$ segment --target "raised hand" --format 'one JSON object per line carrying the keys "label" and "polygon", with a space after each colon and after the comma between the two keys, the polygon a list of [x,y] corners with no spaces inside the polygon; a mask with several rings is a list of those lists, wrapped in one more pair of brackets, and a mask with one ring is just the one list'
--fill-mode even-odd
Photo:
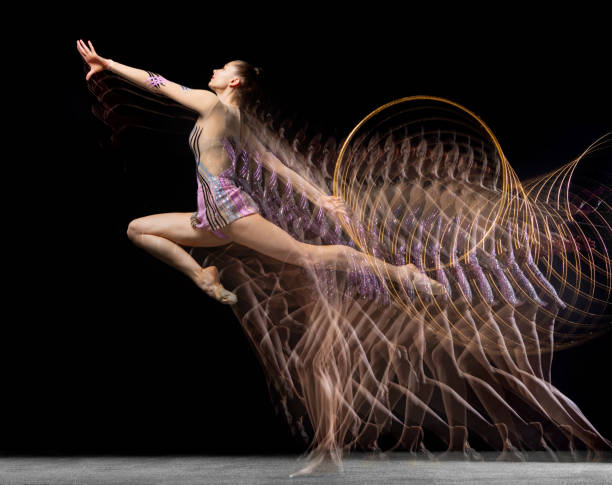
{"label": "raised hand", "polygon": [[347,219],[349,218],[347,210],[341,197],[333,196],[334,195],[326,196],[326,195],[321,197],[320,202],[320,206],[327,211],[332,214],[336,216],[342,216]]}
{"label": "raised hand", "polygon": [[107,68],[109,60],[101,57],[97,54],[91,42],[92,41],[88,41],[89,47],[81,40],[77,40],[77,48],[79,52],[85,61],[90,67],[90,71],[86,74],[86,81],[89,81],[92,75]]}

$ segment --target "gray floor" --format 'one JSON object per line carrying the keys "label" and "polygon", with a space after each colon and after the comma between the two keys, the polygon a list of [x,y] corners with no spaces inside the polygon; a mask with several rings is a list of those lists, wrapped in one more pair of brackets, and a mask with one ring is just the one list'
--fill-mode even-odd
{"label": "gray floor", "polygon": [[558,454],[563,461],[557,462],[544,461],[542,456],[531,454],[526,462],[496,462],[497,453],[483,453],[485,462],[413,460],[405,453],[400,452],[380,458],[362,453],[353,453],[344,458],[344,473],[328,473],[290,478],[289,475],[303,467],[303,458],[296,456],[217,456],[181,457],[0,457],[0,485],[36,485],[49,484],[94,485],[101,484],[142,485],[239,484],[307,484],[311,483],[324,484],[349,483],[368,484],[381,483],[448,484],[480,483],[485,484],[587,484],[612,484],[612,456],[606,454],[600,462],[573,462],[567,454]]}

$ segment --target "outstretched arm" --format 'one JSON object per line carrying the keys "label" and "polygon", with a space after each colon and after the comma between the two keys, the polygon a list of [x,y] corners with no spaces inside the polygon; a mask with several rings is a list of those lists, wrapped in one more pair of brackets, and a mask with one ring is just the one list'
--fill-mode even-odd
{"label": "outstretched arm", "polygon": [[278,176],[287,181],[289,181],[294,188],[302,188],[304,191],[307,198],[316,205],[320,205],[323,198],[328,195],[307,180],[281,162],[272,152],[266,151],[262,158],[262,163],[277,172]]}
{"label": "outstretched arm", "polygon": [[300,186],[304,191],[308,199],[316,205],[337,216],[341,216],[348,220],[350,217],[342,198],[337,196],[328,195],[317,187],[312,184],[284,164],[271,152],[267,151],[264,154],[265,163],[270,167],[276,170],[279,176],[285,180],[289,180],[292,186]]}
{"label": "outstretched arm", "polygon": [[77,40],[77,49],[85,61],[91,68],[86,77],[87,82],[92,75],[102,70],[106,69],[116,73],[133,83],[146,89],[160,93],[178,102],[186,107],[202,114],[206,113],[217,100],[217,96],[210,91],[198,89],[191,89],[168,80],[156,73],[135,68],[102,57],[97,54],[91,42],[87,45],[81,40]]}
{"label": "outstretched arm", "polygon": [[107,58],[106,63],[106,69],[116,73],[139,86],[164,95],[176,101],[186,107],[200,113],[206,113],[217,100],[217,96],[213,93],[207,90],[197,89],[192,89],[171,81],[154,72],[131,67],[117,62]]}
{"label": "outstretched arm", "polygon": [[244,127],[244,135],[247,144],[252,151],[261,154],[261,161],[264,166],[271,170],[275,170],[278,176],[284,180],[289,181],[294,188],[303,188],[306,196],[310,201],[317,205],[321,205],[321,199],[328,195],[281,162],[272,152],[257,139],[249,128]]}

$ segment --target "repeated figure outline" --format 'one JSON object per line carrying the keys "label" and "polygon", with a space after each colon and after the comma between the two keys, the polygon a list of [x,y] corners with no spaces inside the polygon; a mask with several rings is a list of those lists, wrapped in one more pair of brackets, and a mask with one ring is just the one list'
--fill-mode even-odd
{"label": "repeated figure outline", "polygon": [[[127,67],[100,57],[82,43],[80,51],[89,66],[88,86],[95,98],[93,114],[113,129],[114,143],[126,126],[154,126],[153,113],[193,124],[193,108],[205,103],[188,138],[195,157],[198,183],[198,211],[180,215],[193,231],[208,232],[206,243],[177,242],[190,247],[189,257],[208,272],[202,287],[212,297],[231,306],[264,369],[273,403],[286,419],[293,433],[307,444],[307,464],[292,476],[307,474],[329,464],[342,471],[342,454],[358,448],[380,453],[397,449],[433,459],[424,442],[429,433],[448,448],[437,460],[459,451],[468,460],[483,460],[470,443],[472,435],[499,452],[498,460],[525,461],[524,451],[543,451],[556,461],[556,452],[586,448],[593,460],[612,447],[573,401],[551,383],[553,352],[595,339],[610,329],[609,299],[612,288],[609,248],[611,234],[609,173],[612,131],[599,136],[583,153],[553,171],[521,181],[505,156],[492,130],[475,113],[451,100],[425,94],[401,98],[374,109],[341,141],[294,126],[285,112],[269,112],[263,104],[233,105],[227,92],[239,92],[246,79],[235,60],[225,65],[212,87],[217,99],[207,104],[208,94],[171,82],[159,74]],[[295,243],[286,253],[257,250],[268,246],[241,234],[273,227],[267,238],[290,237]],[[144,237],[154,224],[143,219],[134,229],[134,240]],[[246,225],[249,218],[271,225]]]}

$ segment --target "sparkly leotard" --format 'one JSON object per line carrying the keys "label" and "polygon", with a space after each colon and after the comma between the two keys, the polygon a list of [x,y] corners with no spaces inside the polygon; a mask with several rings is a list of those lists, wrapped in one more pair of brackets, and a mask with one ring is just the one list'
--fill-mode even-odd
{"label": "sparkly leotard", "polygon": [[[194,154],[196,163],[198,211],[192,215],[192,224],[194,228],[207,230],[222,238],[228,238],[220,229],[226,226],[235,220],[244,216],[259,212],[257,205],[249,195],[236,185],[235,162],[236,158],[231,156],[238,145],[235,137],[231,135],[233,128],[239,127],[239,121],[220,100],[205,116],[197,121],[189,136],[189,145]],[[228,167],[217,175],[212,174],[213,167],[225,167],[229,162]],[[201,135],[206,130],[206,134],[211,133],[217,137],[204,139]]]}

